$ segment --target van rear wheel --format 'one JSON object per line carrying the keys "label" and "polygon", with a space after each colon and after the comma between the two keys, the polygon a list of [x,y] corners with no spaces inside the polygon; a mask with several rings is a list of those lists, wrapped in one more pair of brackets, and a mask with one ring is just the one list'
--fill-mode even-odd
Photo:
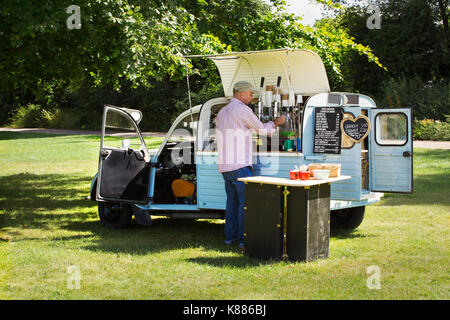
{"label": "van rear wheel", "polygon": [[132,218],[132,210],[130,205],[125,203],[98,202],[98,212],[101,223],[106,227],[113,229],[123,229],[129,226]]}
{"label": "van rear wheel", "polygon": [[330,221],[330,225],[331,229],[356,229],[362,222],[364,218],[365,206],[359,206],[361,207],[356,207],[337,210],[331,211]]}

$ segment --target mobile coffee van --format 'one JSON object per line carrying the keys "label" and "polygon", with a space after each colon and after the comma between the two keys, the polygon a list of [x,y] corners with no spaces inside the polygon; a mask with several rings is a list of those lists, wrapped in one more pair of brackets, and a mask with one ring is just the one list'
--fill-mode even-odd
{"label": "mobile coffee van", "polygon": [[[264,122],[282,114],[287,117],[286,123],[272,139],[254,135],[254,175],[288,178],[293,168],[313,164],[338,164],[342,175],[351,176],[351,179],[332,184],[330,197],[331,227],[356,228],[363,221],[365,206],[378,202],[385,192],[411,193],[413,189],[412,172],[412,135],[411,110],[407,108],[379,109],[371,98],[362,94],[331,92],[323,62],[317,54],[309,50],[278,49],[261,51],[185,57],[190,59],[199,57],[211,59],[219,69],[225,97],[214,98],[200,105],[191,107],[176,118],[159,149],[148,150],[143,136],[138,126],[143,114],[139,111],[107,105],[104,109],[98,173],[92,181],[90,199],[98,202],[99,218],[104,225],[111,228],[125,228],[134,215],[138,224],[151,225],[151,215],[196,219],[223,219],[226,202],[224,181],[217,168],[218,156],[216,146],[215,120],[219,110],[227,104],[233,95],[233,85],[239,81],[249,81],[260,92],[252,106],[256,115]],[[113,138],[115,132],[124,139]]]}

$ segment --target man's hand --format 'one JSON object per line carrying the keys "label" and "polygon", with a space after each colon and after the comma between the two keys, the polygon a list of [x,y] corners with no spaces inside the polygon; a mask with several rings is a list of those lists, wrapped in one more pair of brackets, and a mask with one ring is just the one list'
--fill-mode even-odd
{"label": "man's hand", "polygon": [[281,117],[277,117],[274,121],[275,126],[279,126],[284,124],[286,119],[286,117],[284,116],[279,116]]}

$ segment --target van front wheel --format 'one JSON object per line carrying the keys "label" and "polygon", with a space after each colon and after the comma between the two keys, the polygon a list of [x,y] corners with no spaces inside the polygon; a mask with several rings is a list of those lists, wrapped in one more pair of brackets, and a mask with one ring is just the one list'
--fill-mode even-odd
{"label": "van front wheel", "polygon": [[132,210],[130,204],[120,203],[98,202],[98,212],[101,223],[106,227],[113,229],[123,229],[129,226],[132,218]]}
{"label": "van front wheel", "polygon": [[365,206],[359,206],[361,207],[356,207],[337,210],[331,211],[330,221],[330,225],[331,229],[356,229],[362,222],[364,218]]}

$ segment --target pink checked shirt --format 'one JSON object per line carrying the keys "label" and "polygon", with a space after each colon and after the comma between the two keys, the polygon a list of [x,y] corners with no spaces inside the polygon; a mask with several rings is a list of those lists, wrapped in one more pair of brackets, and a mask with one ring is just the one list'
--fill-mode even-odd
{"label": "pink checked shirt", "polygon": [[218,155],[218,172],[226,172],[236,170],[248,166],[252,166],[252,152],[253,147],[252,142],[253,130],[260,134],[264,134],[271,135],[275,130],[275,125],[271,120],[264,125],[248,106],[236,98],[232,98],[229,104],[222,108],[219,112],[217,118],[216,132]]}

